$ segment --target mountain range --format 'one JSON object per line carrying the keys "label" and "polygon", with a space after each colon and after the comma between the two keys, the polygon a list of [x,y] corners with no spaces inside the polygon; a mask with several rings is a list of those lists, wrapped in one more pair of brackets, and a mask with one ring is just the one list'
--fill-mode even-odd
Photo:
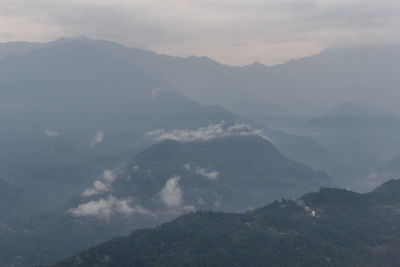
{"label": "mountain range", "polygon": [[[53,208],[75,196],[104,169],[113,167],[129,160],[153,142],[143,136],[151,130],[195,129],[222,122],[231,123],[241,121],[264,132],[285,156],[326,172],[334,178],[343,175],[338,170],[346,169],[343,163],[308,137],[291,135],[271,129],[263,125],[243,118],[219,106],[209,106],[201,104],[183,95],[157,75],[157,70],[150,71],[139,68],[131,62],[152,62],[152,57],[165,58],[154,53],[124,47],[114,43],[84,39],[61,39],[54,42],[42,44],[18,43],[0,44],[0,79],[0,121],[5,127],[0,128],[0,175],[20,186],[35,189],[29,191],[30,207],[24,214],[28,215],[36,213],[38,206],[42,209]],[[117,54],[117,50],[142,52],[141,61],[128,60],[128,55]],[[13,209],[7,220],[15,218],[11,213],[19,209]],[[4,195],[2,201],[7,202],[7,198]],[[39,198],[41,205],[36,205]],[[176,58],[180,62],[186,60]]]}
{"label": "mountain range", "polygon": [[288,200],[276,201],[262,208],[240,214],[201,211],[185,215],[155,228],[134,231],[130,236],[115,238],[105,243],[82,252],[68,259],[60,261],[52,266],[204,266],[375,266],[398,266],[399,258],[399,197],[400,181],[391,180],[369,193],[361,194],[341,189],[322,188],[319,192],[307,194],[297,200]]}
{"label": "mountain range", "polygon": [[[115,236],[127,234],[134,229],[155,225],[169,220],[179,215],[197,210],[242,211],[258,207],[277,198],[295,198],[306,192],[315,191],[320,187],[334,185],[329,176],[285,157],[265,138],[254,133],[249,129],[238,124],[224,125],[219,124],[193,132],[163,132],[161,136],[169,136],[167,140],[160,140],[134,157],[123,170],[106,170],[86,188],[82,188],[81,195],[76,197],[52,210],[17,222],[3,225],[10,231],[3,233],[0,243],[0,256],[3,260],[2,264],[13,264],[19,266],[49,262],[72,254]],[[151,135],[160,138],[158,132]]]}
{"label": "mountain range", "polygon": [[[128,166],[128,173],[123,174],[130,179],[121,179],[116,182],[114,188],[120,192],[124,192],[129,196],[134,196],[137,202],[149,209],[158,208],[171,208],[191,207],[195,209],[213,209],[229,211],[242,211],[250,208],[254,208],[278,198],[295,198],[306,192],[317,190],[322,186],[332,186],[333,182],[325,173],[314,170],[303,164],[298,163],[283,156],[271,143],[260,136],[242,130],[237,132],[238,136],[227,126],[226,132],[231,132],[232,136],[214,138],[209,140],[194,140],[190,142],[180,142],[172,140],[167,140],[153,145],[139,154]],[[157,196],[159,192],[163,193],[165,189],[171,190],[166,192],[180,197],[176,202],[169,203],[168,195]],[[239,126],[232,125],[231,129]]]}
{"label": "mountain range", "polygon": [[[150,51],[134,48],[130,48],[112,42],[80,38],[80,43],[85,43],[132,66],[144,73],[150,74],[159,80],[168,84],[176,90],[202,103],[212,105],[221,105],[229,110],[254,119],[260,119],[294,117],[298,118],[314,116],[318,113],[324,112],[328,107],[333,107],[347,101],[359,101],[387,106],[399,113],[394,95],[398,78],[396,71],[399,63],[400,51],[399,47],[395,45],[358,47],[345,49],[328,49],[316,55],[296,60],[290,61],[285,64],[270,67],[257,63],[241,67],[234,67],[223,65],[206,57],[191,57],[185,58],[162,55]],[[71,39],[63,38],[51,43],[42,44],[32,43],[8,43],[0,45],[0,56],[4,57],[9,54],[24,55],[37,49],[71,41]],[[376,88],[380,88],[380,94],[376,93]]]}
{"label": "mountain range", "polygon": [[[21,42],[0,44],[0,147],[0,222],[0,265],[26,266],[55,261],[119,235],[126,235],[136,229],[155,226],[182,214],[202,210],[237,212],[252,210],[276,199],[287,198],[295,199],[301,195],[325,187],[344,187],[365,191],[382,179],[379,171],[383,163],[398,155],[398,119],[390,113],[364,104],[346,103],[322,115],[316,115],[343,101],[352,84],[358,90],[361,85],[370,89],[379,82],[385,90],[392,90],[390,82],[399,78],[391,70],[369,81],[377,66],[385,70],[386,66],[365,63],[380,57],[396,67],[397,47],[365,48],[359,50],[329,50],[315,56],[272,67],[256,64],[240,67],[225,66],[205,57],[171,57],[106,41],[62,38],[56,41],[42,44]],[[297,201],[275,202],[300,209],[303,213],[292,213],[314,221],[311,203],[305,206]],[[229,218],[245,218],[237,214],[198,212],[194,216],[206,216],[204,224],[216,214]],[[320,192],[341,192],[343,198],[352,195],[365,199],[367,195],[325,189]],[[296,127],[282,126],[296,118]],[[245,213],[255,214],[269,207]],[[271,122],[273,127],[266,126],[264,122]],[[288,129],[288,133],[274,127]],[[388,163],[392,168],[397,163]],[[365,80],[358,79],[365,74]]]}
{"label": "mountain range", "polygon": [[313,138],[322,145],[329,151],[352,167],[356,169],[367,171],[375,170],[385,162],[391,159],[400,152],[400,141],[400,119],[389,112],[371,105],[363,103],[353,103],[347,102],[309,121],[305,128],[306,133],[311,134]]}

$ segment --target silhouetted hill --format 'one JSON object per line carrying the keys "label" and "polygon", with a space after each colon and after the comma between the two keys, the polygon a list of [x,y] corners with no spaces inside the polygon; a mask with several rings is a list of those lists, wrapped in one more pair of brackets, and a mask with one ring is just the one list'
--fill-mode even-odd
{"label": "silhouetted hill", "polygon": [[174,134],[166,131],[164,135],[183,140],[178,141],[170,140],[160,141],[141,152],[127,165],[125,170],[116,172],[110,170],[99,176],[84,188],[81,187],[80,195],[51,210],[9,225],[14,233],[3,234],[0,243],[0,257],[4,263],[19,266],[53,261],[104,241],[114,236],[126,234],[135,229],[164,222],[184,213],[200,209],[206,209],[230,211],[241,211],[260,206],[275,199],[295,197],[323,186],[333,185],[331,179],[324,173],[289,159],[282,155],[269,141],[238,124],[209,125],[194,132],[190,130],[175,130]]}
{"label": "silhouetted hill", "polygon": [[385,161],[397,154],[400,148],[399,146],[400,120],[396,117],[385,111],[372,106],[360,103],[345,103],[326,113],[309,121],[305,130],[313,135],[311,136],[335,155],[354,168],[369,171],[374,170]]}
{"label": "silhouetted hill", "polygon": [[174,57],[134,48],[129,48],[113,42],[103,41],[96,41],[85,38],[59,40],[54,43],[63,43],[75,40],[88,44],[133,66],[144,73],[151,75],[158,80],[166,83],[178,91],[204,104],[219,105],[239,114],[259,119],[296,117],[298,118],[314,116],[330,107],[335,106],[347,101],[363,101],[387,107],[392,110],[400,113],[395,100],[399,78],[396,71],[399,67],[400,51],[399,46],[389,45],[358,47],[343,49],[329,49],[313,56],[291,61],[285,64],[269,67],[259,64],[254,64],[242,67],[232,67],[220,64],[206,57]]}
{"label": "silhouetted hill", "polygon": [[277,201],[263,208],[241,214],[198,212],[183,216],[175,220],[152,229],[139,230],[126,237],[115,238],[101,245],[82,252],[74,257],[59,262],[53,266],[187,266],[326,266],[397,266],[400,258],[399,247],[400,241],[399,230],[398,201],[382,202],[379,197],[387,194],[381,188],[390,188],[398,193],[399,181],[390,181],[370,194],[360,194],[340,189],[323,188],[320,192],[307,194],[297,201]]}
{"label": "silhouetted hill", "polygon": [[181,201],[174,208],[192,207],[194,209],[210,209],[240,211],[253,207],[253,208],[282,197],[289,198],[294,198],[309,191],[318,190],[320,186],[328,186],[333,184],[329,177],[323,172],[313,170],[307,166],[286,158],[268,141],[261,137],[256,135],[239,136],[241,135],[215,138],[204,141],[180,142],[169,140],[153,145],[139,154],[129,165],[126,175],[129,179],[121,179],[115,185],[116,192],[124,192],[128,195],[133,195],[140,204],[151,210],[155,207],[164,209],[167,205],[157,196],[174,179],[176,189],[180,191]]}

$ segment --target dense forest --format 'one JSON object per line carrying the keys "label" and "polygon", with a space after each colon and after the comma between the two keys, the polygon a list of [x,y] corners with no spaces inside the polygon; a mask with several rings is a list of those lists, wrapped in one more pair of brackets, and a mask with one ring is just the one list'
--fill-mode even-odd
{"label": "dense forest", "polygon": [[297,200],[286,200],[276,201],[262,208],[239,214],[218,212],[198,211],[181,217],[152,229],[137,230],[127,237],[115,238],[101,245],[85,251],[69,259],[60,261],[52,266],[397,266],[400,259],[399,247],[400,243],[400,180],[391,180],[369,193],[361,194],[341,189],[321,188],[320,192],[307,194]]}

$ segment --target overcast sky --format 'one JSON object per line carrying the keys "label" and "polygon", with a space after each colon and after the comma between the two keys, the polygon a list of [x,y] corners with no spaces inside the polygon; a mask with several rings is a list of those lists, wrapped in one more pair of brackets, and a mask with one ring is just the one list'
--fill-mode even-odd
{"label": "overcast sky", "polygon": [[334,46],[351,46],[364,44],[400,42],[400,0],[394,0],[0,0],[0,42],[19,40],[38,41],[48,41],[64,36],[85,36],[95,39],[106,39],[120,42],[129,46],[143,48],[166,54],[186,56],[190,55],[207,56],[226,64],[241,65],[257,61],[269,65],[284,62],[290,59],[317,53],[326,48]]}

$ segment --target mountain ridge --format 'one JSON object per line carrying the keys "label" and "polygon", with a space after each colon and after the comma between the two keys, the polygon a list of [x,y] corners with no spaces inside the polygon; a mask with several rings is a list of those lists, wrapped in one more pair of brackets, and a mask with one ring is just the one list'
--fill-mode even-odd
{"label": "mountain ridge", "polygon": [[[120,237],[49,266],[89,266],[95,264],[99,266],[129,265],[140,266],[183,266],[187,265],[196,266],[245,266],[250,264],[254,266],[282,266],[282,264],[290,266],[375,266],[379,265],[396,266],[398,258],[398,245],[400,240],[398,223],[399,219],[396,212],[397,203],[389,207],[384,205],[369,193],[361,194],[341,189],[331,189],[327,188],[315,193],[307,194],[296,201],[288,200],[276,201],[262,208],[240,214],[220,213],[201,211],[189,214],[151,229],[137,230],[127,237]],[[383,187],[396,183],[399,188],[400,180],[385,183]],[[379,195],[386,192],[374,192]]]}

